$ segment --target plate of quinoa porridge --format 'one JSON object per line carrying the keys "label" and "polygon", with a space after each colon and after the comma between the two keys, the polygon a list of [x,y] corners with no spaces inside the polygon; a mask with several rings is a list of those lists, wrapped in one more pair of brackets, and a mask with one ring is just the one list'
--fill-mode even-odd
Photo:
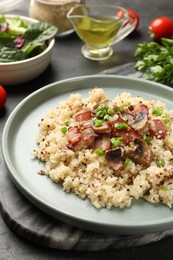
{"label": "plate of quinoa porridge", "polygon": [[38,207],[48,214],[60,220],[78,227],[98,232],[118,234],[133,234],[157,232],[173,228],[173,217],[172,213],[173,197],[173,108],[172,104],[173,90],[169,87],[156,83],[140,79],[134,79],[122,76],[86,76],[68,79],[51,84],[33,93],[23,100],[14,110],[7,121],[3,132],[2,145],[4,160],[9,170],[9,174],[14,183],[25,196]]}

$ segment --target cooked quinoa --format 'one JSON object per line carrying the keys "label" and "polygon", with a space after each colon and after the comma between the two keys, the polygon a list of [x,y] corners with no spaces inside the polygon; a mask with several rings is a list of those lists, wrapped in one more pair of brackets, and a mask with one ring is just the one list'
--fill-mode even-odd
{"label": "cooked quinoa", "polygon": [[40,120],[39,125],[39,132],[37,138],[38,147],[33,152],[34,156],[45,163],[45,169],[40,171],[40,174],[44,174],[50,177],[53,182],[61,184],[64,190],[68,193],[72,192],[83,199],[88,198],[93,206],[97,208],[126,207],[130,206],[133,198],[136,199],[142,198],[151,203],[157,203],[161,202],[172,208],[173,201],[173,110],[168,110],[162,101],[149,99],[145,100],[140,96],[133,97],[130,93],[124,92],[112,99],[107,98],[103,89],[96,87],[90,91],[88,97],[84,98],[78,93],[70,95],[69,99],[63,102],[56,108],[49,111],[45,117]]}

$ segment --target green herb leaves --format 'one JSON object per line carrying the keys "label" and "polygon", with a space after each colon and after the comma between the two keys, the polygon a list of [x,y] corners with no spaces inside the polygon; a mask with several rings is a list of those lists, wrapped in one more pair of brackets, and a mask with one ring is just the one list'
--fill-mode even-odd
{"label": "green herb leaves", "polygon": [[[19,17],[7,17],[3,15],[0,15],[0,62],[12,62],[22,60],[33,57],[39,54],[44,51],[47,47],[48,41],[54,37],[57,32],[57,28],[49,23],[44,22],[32,23],[28,23]],[[21,36],[23,37],[23,44],[17,44],[22,47],[17,48],[15,42],[17,36],[19,42]]]}
{"label": "green herb leaves", "polygon": [[161,44],[155,42],[143,43],[138,44],[135,52],[136,62],[134,68],[139,71],[143,71],[143,77],[149,80],[151,80],[162,83],[167,84],[173,83],[173,39],[170,39],[162,38]]}

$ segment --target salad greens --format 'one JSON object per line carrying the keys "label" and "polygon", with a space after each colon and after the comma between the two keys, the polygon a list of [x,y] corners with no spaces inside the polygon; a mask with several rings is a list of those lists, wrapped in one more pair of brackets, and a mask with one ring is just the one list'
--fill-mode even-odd
{"label": "salad greens", "polygon": [[135,52],[136,62],[134,68],[139,71],[143,72],[143,78],[154,81],[166,84],[172,84],[173,82],[173,39],[162,38],[161,42],[160,44],[155,42],[143,43],[138,44]]}
{"label": "salad greens", "polygon": [[55,36],[58,30],[55,26],[45,22],[30,23],[25,21],[21,18],[17,16],[11,17],[7,17],[4,15],[0,15],[0,62],[12,62],[27,59],[35,56],[41,53],[47,48],[49,40]]}

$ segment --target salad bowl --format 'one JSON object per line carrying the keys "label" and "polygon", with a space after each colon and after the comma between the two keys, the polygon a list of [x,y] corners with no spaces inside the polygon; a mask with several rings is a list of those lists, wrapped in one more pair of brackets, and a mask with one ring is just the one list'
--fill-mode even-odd
{"label": "salad bowl", "polygon": [[[14,50],[6,48],[12,46],[5,46],[0,42],[0,84],[7,86],[11,86],[28,82],[28,81],[32,80],[38,76],[43,73],[50,63],[53,49],[55,42],[54,36],[55,36],[57,32],[57,28],[47,23],[40,23],[41,25],[39,28],[39,21],[28,17],[23,16],[9,15],[0,16],[0,24],[4,18],[8,20],[7,21],[11,20],[12,27],[7,30],[15,34],[15,30],[18,30],[19,34],[21,32],[16,41],[14,46],[19,45],[18,49]],[[21,45],[23,40],[22,33],[27,29],[27,37],[31,37],[31,42],[25,42],[24,47],[20,48],[20,43]],[[43,30],[37,38],[33,38],[32,29],[29,25],[33,25],[37,24],[35,30]],[[6,33],[6,29],[1,24],[1,28],[0,32],[1,34]],[[20,51],[24,49],[24,54]],[[13,19],[15,24],[13,25],[12,23]],[[25,24],[29,28],[25,28]]]}

